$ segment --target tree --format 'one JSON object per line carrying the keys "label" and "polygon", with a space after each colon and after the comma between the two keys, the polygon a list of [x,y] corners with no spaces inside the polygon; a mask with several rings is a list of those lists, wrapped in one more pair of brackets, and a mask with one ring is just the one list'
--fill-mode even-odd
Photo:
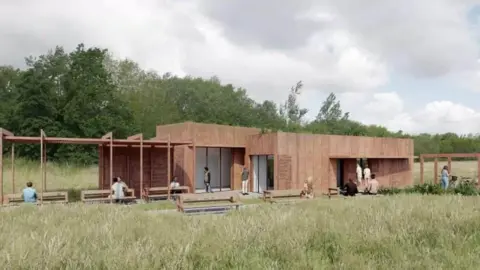
{"label": "tree", "polygon": [[[99,137],[112,130],[116,138],[122,138],[141,131],[147,137],[154,137],[156,125],[187,121],[192,121],[261,128],[264,132],[281,131],[361,136],[414,138],[416,153],[480,152],[480,138],[479,134],[459,135],[454,133],[409,135],[399,131],[394,132],[377,125],[365,125],[359,122],[350,120],[348,112],[344,113],[336,96],[332,92],[324,101],[315,120],[310,122],[304,120],[307,110],[300,107],[297,101],[304,84],[300,81],[290,88],[287,100],[279,106],[270,100],[258,102],[249,97],[246,89],[223,83],[216,77],[209,78],[179,77],[170,73],[160,74],[142,69],[138,64],[130,60],[116,60],[105,49],[93,47],[87,49],[82,43],[72,52],[68,53],[61,47],[57,47],[40,56],[27,58],[27,68],[20,70],[9,67],[0,67],[0,126],[11,130],[17,134],[29,136],[39,136],[39,129],[44,129],[48,136],[75,137]],[[97,146],[59,145],[48,145],[47,150],[48,158],[71,162],[91,163],[97,161]],[[19,156],[30,158],[38,158],[38,145],[18,145],[17,150]]]}
{"label": "tree", "polygon": [[281,106],[279,111],[281,116],[286,120],[287,127],[295,129],[300,127],[302,123],[303,117],[308,113],[308,109],[301,109],[297,102],[297,96],[301,94],[301,90],[303,87],[302,81],[298,81],[295,86],[291,87],[288,97],[287,101]]}
{"label": "tree", "polygon": [[343,120],[348,120],[349,118],[349,114],[348,112],[343,114],[342,109],[341,111],[340,101],[336,101],[336,96],[334,93],[330,93],[326,100],[323,102],[318,114],[317,113],[316,121],[327,121],[327,122]]}

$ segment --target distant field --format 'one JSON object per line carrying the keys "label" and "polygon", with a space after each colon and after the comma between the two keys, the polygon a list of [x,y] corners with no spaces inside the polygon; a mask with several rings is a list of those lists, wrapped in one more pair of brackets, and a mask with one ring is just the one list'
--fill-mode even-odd
{"label": "distant field", "polygon": [[[71,188],[82,189],[98,187],[98,170],[97,166],[79,167],[70,166],[66,165],[60,166],[56,164],[49,163],[47,167],[47,189],[66,189]],[[36,187],[41,186],[41,178],[39,162],[19,160],[16,163],[16,168],[15,177],[16,181],[15,185],[17,191],[24,187],[26,181],[32,181]],[[464,176],[475,178],[477,177],[477,161],[452,161],[453,175]],[[12,190],[10,165],[7,158],[5,161],[4,182],[4,187],[5,193],[11,193]],[[426,182],[432,182],[433,176],[434,162],[426,162],[424,176]],[[420,181],[420,164],[415,162],[414,175],[414,180],[416,184]],[[439,170],[448,163],[442,161],[438,163]]]}

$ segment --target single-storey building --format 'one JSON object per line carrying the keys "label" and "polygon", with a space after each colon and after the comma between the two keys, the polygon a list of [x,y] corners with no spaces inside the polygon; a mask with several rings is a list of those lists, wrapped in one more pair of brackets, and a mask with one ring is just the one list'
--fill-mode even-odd
{"label": "single-storey building", "polygon": [[[244,166],[249,167],[250,175],[249,192],[261,192],[272,189],[299,189],[303,187],[303,183],[310,175],[313,179],[315,189],[323,192],[341,185],[350,178],[355,179],[357,159],[366,159],[371,171],[376,174],[380,185],[388,187],[401,187],[413,184],[414,140],[401,138],[386,138],[290,133],[281,132],[263,133],[261,129],[190,122],[157,126],[155,139],[163,142],[167,139],[179,142],[160,147],[152,143],[143,147],[143,185],[151,187],[166,187],[171,176],[177,176],[180,183],[190,187],[191,191],[201,192],[204,188],[203,179],[203,168],[208,167],[211,172],[211,183],[213,190],[241,190],[241,173]],[[136,190],[140,190],[139,174],[140,170],[140,159],[138,146],[113,148],[113,174],[126,180],[127,184]],[[110,155],[108,145],[99,145],[100,160],[99,187],[108,188],[110,175],[108,164]]]}

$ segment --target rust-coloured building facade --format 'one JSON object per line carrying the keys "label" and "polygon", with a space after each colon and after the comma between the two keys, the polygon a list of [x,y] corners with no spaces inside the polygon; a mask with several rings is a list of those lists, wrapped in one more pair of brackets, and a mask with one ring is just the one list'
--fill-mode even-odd
{"label": "rust-coloured building facade", "polygon": [[[355,179],[357,159],[367,159],[368,164],[382,186],[400,187],[413,184],[414,142],[410,139],[383,138],[303,134],[278,132],[263,134],[260,129],[188,122],[176,124],[157,126],[155,139],[164,140],[168,137],[176,141],[191,141],[191,144],[173,145],[169,148],[157,148],[153,146],[143,149],[143,184],[150,187],[167,186],[169,177],[168,172],[178,177],[181,184],[189,186],[192,191],[203,191],[203,168],[207,166],[211,172],[213,190],[241,190],[241,173],[244,166],[250,169],[249,191],[254,192],[261,192],[268,189],[301,189],[307,176],[313,177],[315,189],[324,191],[342,184],[350,178]],[[140,191],[140,185],[138,180],[140,159],[137,148],[125,148],[114,148],[113,174],[125,178],[127,184]],[[108,147],[100,146],[100,172],[99,185],[104,188],[108,188],[109,173],[106,164],[109,159]],[[168,151],[171,155],[171,167],[168,171]]]}

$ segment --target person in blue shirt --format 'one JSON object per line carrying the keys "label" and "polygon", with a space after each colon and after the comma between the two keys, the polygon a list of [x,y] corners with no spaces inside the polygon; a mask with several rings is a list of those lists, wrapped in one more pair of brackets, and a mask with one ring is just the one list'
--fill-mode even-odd
{"label": "person in blue shirt", "polygon": [[27,187],[23,189],[23,196],[24,202],[31,203],[35,203],[37,200],[37,194],[36,190],[31,186],[33,186],[32,182],[28,182],[26,183]]}
{"label": "person in blue shirt", "polygon": [[449,182],[449,175],[448,166],[444,166],[442,171],[441,174],[441,185],[444,190],[446,190],[448,188]]}

